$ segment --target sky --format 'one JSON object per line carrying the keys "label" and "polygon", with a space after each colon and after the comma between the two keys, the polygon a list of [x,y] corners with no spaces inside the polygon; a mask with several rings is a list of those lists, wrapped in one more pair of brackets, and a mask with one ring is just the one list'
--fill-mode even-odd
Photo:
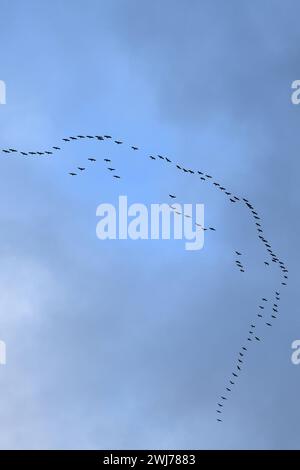
{"label": "sky", "polygon": [[[300,108],[291,102],[291,83],[300,78],[298,2],[219,0],[182,1],[108,0],[0,1],[0,79],[6,82],[6,105],[0,105],[0,148],[44,149],[59,144],[63,150],[50,158],[27,158],[2,154],[0,161],[1,254],[0,275],[0,337],[7,345],[7,365],[0,365],[0,449],[300,449],[298,394],[300,367],[291,363],[291,343],[300,337],[297,286],[299,223],[299,136]],[[179,202],[204,204],[206,222],[217,230],[206,234],[203,250],[186,252],[183,241],[149,240],[99,240],[96,236],[96,207],[102,203],[117,203],[119,195],[127,195],[129,203],[169,203],[168,193],[175,193]],[[253,345],[240,379],[226,404],[223,423],[216,422],[216,404],[230,376],[237,353],[262,295],[271,295],[278,280],[274,269],[265,271],[263,251],[246,209],[229,203],[221,193],[197,178],[143,157],[158,153],[215,176],[229,190],[251,201],[262,217],[267,238],[289,269],[289,284],[281,296],[280,317],[271,330],[262,329],[262,342]],[[109,134],[126,142],[126,148],[106,142],[61,143],[63,136]],[[67,174],[91,156],[98,158],[94,168],[74,179]],[[111,158],[123,176],[120,181],[114,180],[101,162],[106,157]],[[234,264],[234,250],[242,251],[246,269],[243,277]],[[127,144],[139,146],[140,152],[132,152]]]}

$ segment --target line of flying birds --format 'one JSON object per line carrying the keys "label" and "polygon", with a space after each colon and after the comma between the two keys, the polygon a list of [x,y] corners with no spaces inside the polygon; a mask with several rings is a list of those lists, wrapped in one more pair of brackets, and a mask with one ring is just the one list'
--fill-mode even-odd
{"label": "line of flying birds", "polygon": [[[261,337],[256,333],[258,321],[265,320],[265,325],[269,328],[273,326],[273,322],[278,318],[279,309],[280,293],[279,289],[274,291],[274,299],[270,300],[264,297],[260,300],[255,318],[251,322],[244,342],[238,352],[237,359],[226,386],[224,392],[219,398],[216,409],[218,422],[222,422],[222,415],[225,403],[228,399],[244,367],[245,359],[250,343],[260,343]],[[282,276],[281,285],[286,287],[288,278],[288,270],[285,264],[277,255],[273,250],[271,244],[265,237],[260,218],[257,211],[248,199],[237,196],[232,193],[219,183],[214,180],[212,176],[199,170],[193,170],[173,161],[167,156],[159,155],[147,155],[152,160],[164,161],[164,162],[175,165],[177,170],[183,173],[197,176],[202,182],[207,181],[211,183],[213,187],[224,193],[231,203],[240,203],[244,204],[250,213],[256,228],[258,238],[264,246],[269,259],[263,262],[267,268],[272,262],[279,267]],[[51,150],[37,151],[20,151],[14,148],[2,149],[5,154],[19,154],[23,156],[50,156],[61,150],[61,146],[53,146]],[[124,142],[120,140],[114,140],[111,135],[81,135],[66,137],[61,140],[65,143],[67,143],[84,139],[95,139],[99,141],[109,140],[113,141],[116,145],[122,145]],[[236,258],[235,263],[241,273],[245,273],[245,268],[242,262],[242,253],[239,251],[235,251]],[[111,159],[104,157],[104,161],[107,165],[107,170],[110,171],[115,179],[119,179],[122,177],[115,173],[116,169],[112,167]],[[78,166],[75,171],[70,171],[69,175],[73,177],[86,170],[85,166]],[[271,314],[266,319],[265,314],[265,306],[269,304],[272,305]],[[203,227],[196,222],[200,229],[215,231],[215,227]],[[88,161],[93,164],[97,161],[95,157],[89,157]],[[138,147],[134,145],[130,145],[131,151],[139,151]],[[170,208],[176,212],[174,213],[180,214],[176,207],[170,204]],[[172,201],[177,198],[174,193],[168,195]],[[184,214],[187,218],[191,216]]]}

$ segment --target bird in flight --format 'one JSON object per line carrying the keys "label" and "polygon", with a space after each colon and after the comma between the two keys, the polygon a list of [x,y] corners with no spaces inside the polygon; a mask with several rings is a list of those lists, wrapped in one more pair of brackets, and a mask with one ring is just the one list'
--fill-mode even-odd
{"label": "bird in flight", "polygon": [[92,162],[96,162],[96,159],[94,158],[88,158],[88,160]]}

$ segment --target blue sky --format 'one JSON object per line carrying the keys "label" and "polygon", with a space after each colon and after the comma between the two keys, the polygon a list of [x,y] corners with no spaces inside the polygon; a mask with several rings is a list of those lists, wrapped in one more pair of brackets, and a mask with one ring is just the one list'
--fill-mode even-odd
{"label": "blue sky", "polygon": [[[300,337],[297,292],[299,185],[299,132],[300,108],[291,104],[291,82],[300,78],[299,57],[300,30],[298,23],[299,4],[294,1],[189,1],[133,1],[1,1],[0,25],[1,65],[0,79],[7,83],[7,104],[0,107],[1,148],[44,149],[61,142],[62,137],[76,134],[110,134],[142,149],[136,154],[109,144],[85,143],[70,145],[50,159],[25,159],[2,154],[0,178],[1,233],[0,302],[0,338],[7,343],[7,365],[0,368],[0,448],[84,448],[88,449],[145,448],[299,448],[298,423],[300,416],[297,405],[300,368],[291,364],[291,342]],[[96,207],[103,202],[116,202],[119,194],[126,194],[130,202],[167,202],[169,192],[175,192],[179,201],[205,203],[205,220],[218,230],[206,236],[204,249],[196,253],[185,251],[182,242],[150,241],[99,241],[96,237]],[[246,211],[231,205],[217,190],[142,157],[159,152],[194,169],[203,169],[232,191],[251,200],[263,218],[266,236],[289,268],[290,284],[282,296],[280,318],[271,331],[262,331],[263,341],[253,347],[242,376],[228,404],[222,425],[215,420],[216,399],[223,390],[260,297],[273,291],[277,276],[265,273],[263,252]],[[97,157],[97,165],[79,179],[68,178],[68,172],[92,155]],[[123,174],[120,182],[113,181],[99,161],[109,155]],[[234,266],[234,249],[242,250],[247,269],[243,278]]]}

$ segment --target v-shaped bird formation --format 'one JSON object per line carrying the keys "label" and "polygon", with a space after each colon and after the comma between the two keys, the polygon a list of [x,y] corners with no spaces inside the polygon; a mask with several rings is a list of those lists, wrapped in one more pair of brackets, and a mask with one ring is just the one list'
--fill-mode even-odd
{"label": "v-shaped bird formation", "polygon": [[[266,258],[264,265],[267,270],[273,264],[279,268],[279,281],[274,290],[272,298],[263,297],[257,301],[257,312],[254,312],[246,333],[237,354],[236,361],[229,376],[223,392],[217,401],[216,414],[217,423],[223,421],[224,408],[244,370],[246,358],[252,345],[260,343],[263,339],[262,334],[257,332],[265,325],[266,329],[272,328],[279,316],[280,289],[287,286],[288,278],[288,270],[285,264],[274,251],[270,242],[265,235],[261,219],[254,205],[247,199],[234,194],[218,182],[214,181],[214,177],[202,171],[189,168],[180,163],[174,161],[169,157],[161,155],[150,155],[142,153],[138,146],[127,144],[122,140],[114,139],[111,135],[106,134],[102,135],[79,135],[62,138],[63,145],[69,145],[73,142],[93,139],[97,141],[109,141],[118,146],[126,146],[134,152],[139,152],[145,157],[151,160],[173,166],[184,175],[196,177],[202,184],[206,182],[218,191],[222,192],[231,204],[242,204],[248,212],[250,218],[254,224],[258,239],[264,246]],[[51,149],[35,151],[21,151],[14,148],[1,149],[5,155],[11,154],[26,157],[51,157],[62,150],[62,145],[55,145]],[[121,176],[110,158],[105,157],[102,161],[115,180],[120,180]],[[244,263],[242,251],[235,250],[235,266],[241,273],[245,273],[246,269]],[[69,170],[69,176],[74,177],[84,173],[89,167],[86,166],[78,166]],[[176,199],[176,193],[169,192],[170,201],[169,208],[179,214],[178,209],[170,202]],[[204,227],[196,221],[195,225],[201,230],[215,231],[215,227]],[[87,164],[94,165],[97,161],[97,157],[87,157]],[[182,214],[186,217],[190,215]]]}

